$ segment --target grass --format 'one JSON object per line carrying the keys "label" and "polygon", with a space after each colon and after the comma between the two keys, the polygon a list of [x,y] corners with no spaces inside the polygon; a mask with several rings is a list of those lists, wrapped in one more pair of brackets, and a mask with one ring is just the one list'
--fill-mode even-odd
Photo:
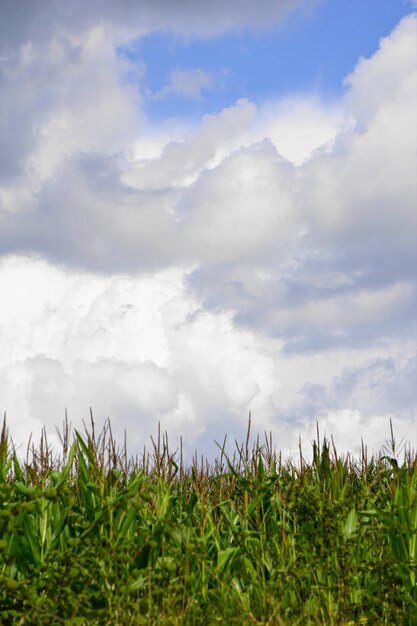
{"label": "grass", "polygon": [[118,449],[108,423],[96,438],[93,419],[86,433],[72,432],[66,420],[61,435],[62,453],[55,457],[43,433],[39,446],[29,444],[26,461],[19,460],[7,435],[5,421],[0,440],[0,623],[5,626],[116,625],[275,625],[279,626],[336,625],[417,625],[417,459],[411,450],[396,451],[394,435],[378,457],[368,458],[365,447],[359,460],[339,456],[331,441],[318,437],[313,446],[311,463],[304,460],[301,446],[299,463],[282,460],[269,437],[250,445],[250,422],[246,443],[237,444],[233,456],[225,454],[225,441],[214,464],[196,457],[186,466],[181,450],[170,452],[167,435],[159,432],[151,452],[129,459],[125,445]]}

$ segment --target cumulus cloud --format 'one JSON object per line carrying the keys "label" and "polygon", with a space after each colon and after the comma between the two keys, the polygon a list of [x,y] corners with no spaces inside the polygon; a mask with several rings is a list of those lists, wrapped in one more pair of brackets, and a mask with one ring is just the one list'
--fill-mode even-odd
{"label": "cumulus cloud", "polygon": [[[413,254],[413,202],[416,193],[413,166],[415,155],[414,66],[401,60],[413,58],[415,18],[409,17],[383,43],[372,59],[361,61],[351,77],[345,102],[331,114],[318,135],[307,133],[302,147],[295,115],[305,122],[307,108],[315,120],[325,118],[325,110],[308,103],[294,106],[292,124],[288,126],[288,103],[278,108],[274,119],[245,100],[203,120],[198,129],[189,131],[183,139],[167,143],[156,158],[134,159],[135,140],[141,133],[140,104],[131,85],[120,85],[124,60],[116,57],[101,72],[96,71],[98,57],[102,54],[106,34],[100,29],[78,40],[80,62],[75,63],[73,84],[65,73],[56,98],[39,126],[39,136],[26,161],[21,153],[14,164],[24,162],[14,180],[5,184],[0,192],[2,201],[0,246],[3,251],[41,252],[58,261],[98,269],[135,270],[175,263],[204,263],[215,258],[216,265],[257,259],[262,266],[272,256],[277,264],[276,251],[294,247],[301,273],[312,269],[317,279],[321,256],[327,268],[329,257],[338,274],[368,276],[371,282],[388,275],[400,282]],[[387,85],[365,112],[360,96],[368,84]],[[32,54],[12,71],[23,80],[25,62],[31,71],[38,58]],[[302,169],[295,169],[286,158],[293,150],[293,165],[310,155]],[[88,83],[87,92],[79,91],[72,100],[68,92]],[[398,62],[401,69],[394,73],[390,68]],[[352,128],[352,119],[357,120],[357,128]]]}
{"label": "cumulus cloud", "polygon": [[170,82],[153,96],[157,99],[162,99],[171,94],[180,97],[195,99],[201,99],[203,90],[206,90],[214,86],[214,80],[212,75],[198,68],[194,69],[176,69],[171,73]]}
{"label": "cumulus cloud", "polygon": [[[7,295],[0,308],[0,398],[18,444],[45,423],[51,432],[66,406],[77,425],[91,404],[99,419],[114,418],[116,428],[128,427],[131,443],[138,446],[159,421],[175,436],[186,432],[189,450],[228,433],[242,436],[250,409],[257,429],[272,428],[285,451],[296,447],[298,433],[312,439],[317,418],[353,447],[359,432],[379,445],[386,436],[389,418],[394,412],[400,434],[411,438],[415,407],[411,383],[415,375],[416,245],[416,117],[416,16],[405,18],[369,59],[361,59],[347,81],[343,100],[329,103],[309,94],[258,105],[243,99],[187,127],[153,129],[146,117],[136,84],[143,70],[115,52],[116,45],[160,26],[180,33],[215,34],[253,22],[258,26],[283,18],[285,11],[314,3],[263,3],[265,11],[243,1],[215,12],[216,19],[205,20],[208,5],[164,3],[102,3],[103,18],[97,26],[98,6],[77,12],[77,4],[56,3],[18,15],[19,2],[2,3],[9,27],[0,59],[2,88],[0,190],[0,293]],[[179,75],[170,84],[179,93],[197,96],[204,87],[202,75]],[[357,425],[346,434],[347,421]]]}
{"label": "cumulus cloud", "polygon": [[[234,329],[228,314],[206,314],[192,295],[185,292],[184,271],[172,269],[157,275],[134,277],[112,276],[102,277],[83,273],[65,272],[41,261],[10,257],[3,261],[0,270],[0,288],[10,294],[7,307],[2,311],[0,331],[1,354],[0,369],[2,409],[13,406],[9,419],[16,442],[22,444],[23,423],[38,431],[43,423],[53,432],[53,425],[59,423],[65,405],[74,424],[79,424],[90,404],[101,421],[108,415],[116,417],[115,426],[119,435],[122,424],[130,430],[130,443],[139,445],[146,435],[155,431],[158,420],[175,436],[185,432],[186,449],[198,435],[224,428],[225,416],[232,430],[243,429],[249,408],[254,400],[262,406],[273,391],[274,362],[263,353],[258,340],[251,332]],[[34,295],[31,307],[30,290]],[[15,284],[21,288],[9,289]]]}
{"label": "cumulus cloud", "polygon": [[[45,424],[50,439],[57,442],[54,427],[60,424],[65,406],[74,427],[81,428],[91,405],[98,426],[110,415],[116,436],[120,441],[125,427],[128,431],[130,450],[137,451],[155,433],[158,421],[169,433],[174,446],[182,434],[186,453],[190,456],[196,447],[215,455],[214,440],[221,441],[226,432],[239,440],[244,437],[248,413],[252,410],[254,431],[272,430],[285,455],[297,450],[299,433],[307,446],[313,437],[317,418],[329,435],[331,431],[340,438],[346,428],[345,416],[354,410],[360,427],[342,438],[341,445],[354,451],[360,443],[358,432],[377,449],[387,435],[390,415],[394,417],[402,436],[411,436],[413,419],[413,380],[415,372],[414,345],[395,342],[372,350],[291,356],[281,354],[279,341],[264,337],[255,331],[236,327],[229,313],[204,310],[196,298],[187,291],[184,271],[173,268],[157,274],[137,276],[105,276],[60,270],[40,260],[10,257],[2,261],[0,272],[1,293],[8,293],[7,305],[2,310],[0,329],[0,410],[6,411],[14,442],[23,450],[32,431],[36,439]],[[401,358],[394,356],[401,349]]]}
{"label": "cumulus cloud", "polygon": [[249,147],[253,142],[251,128],[256,118],[257,112],[256,106],[245,98],[240,100],[216,114],[204,116],[197,128],[184,129],[174,140],[169,135],[165,144],[161,146],[156,155],[146,158],[143,148],[140,154],[140,144],[135,146],[135,155],[138,155],[122,173],[123,181],[132,187],[144,191],[152,191],[173,189],[181,192],[181,196],[175,195],[173,206],[175,206],[178,197],[182,197],[205,170],[213,169],[225,159],[237,151],[243,146]]}
{"label": "cumulus cloud", "polygon": [[274,102],[265,103],[261,108],[256,125],[256,132],[269,138],[281,155],[289,161],[298,166],[313,156],[318,148],[323,152],[330,152],[337,137],[352,126],[354,122],[343,109],[340,103],[324,103],[318,98],[309,94],[303,96],[297,95]]}
{"label": "cumulus cloud", "polygon": [[[230,259],[220,267],[198,267],[190,278],[192,286],[209,306],[228,306],[236,312],[236,321],[283,338],[288,350],[319,350],[331,345],[369,344],[387,335],[412,335],[414,331],[416,247],[415,243],[417,184],[415,169],[417,128],[414,107],[416,96],[416,70],[413,62],[402,63],[391,82],[391,67],[396,59],[415,58],[416,39],[410,36],[417,26],[413,15],[401,23],[391,36],[382,41],[380,50],[370,59],[359,63],[357,84],[355,71],[349,80],[351,86],[345,97],[344,105],[349,115],[358,119],[357,127],[346,126],[336,137],[332,149],[319,150],[300,168],[287,169],[284,176],[290,199],[289,218],[279,224],[269,219],[272,228],[265,231],[271,234],[277,245],[268,245],[266,233],[263,246],[257,240],[258,262]],[[373,112],[364,112],[360,97],[371,80],[386,87],[375,102]],[[283,193],[276,189],[268,197],[273,197],[276,205],[273,215],[277,218]],[[258,195],[257,214],[262,210],[261,195]],[[269,180],[279,180],[275,173]]]}
{"label": "cumulus cloud", "polygon": [[114,154],[123,149],[129,141],[131,134],[139,129],[140,103],[134,89],[127,83],[120,89],[121,76],[129,68],[126,60],[114,54],[106,30],[100,25],[85,33],[72,35],[60,31],[50,39],[35,46],[32,42],[26,43],[10,57],[4,56],[0,62],[2,66],[2,110],[0,131],[1,145],[1,177],[5,183],[17,178],[16,185],[21,181],[21,175],[31,183],[34,193],[40,181],[50,178],[65,158],[81,151]]}
{"label": "cumulus cloud", "polygon": [[282,21],[291,11],[300,10],[308,14],[319,4],[321,0],[282,0],[278,3],[273,0],[261,0],[255,5],[247,0],[236,0],[232,3],[226,3],[221,0],[214,0],[209,3],[197,3],[192,0],[149,0],[139,3],[134,0],[121,0],[115,3],[110,0],[93,0],[86,5],[82,0],[74,0],[71,4],[46,0],[39,6],[29,4],[24,0],[5,0],[2,5],[2,19],[0,23],[0,40],[3,48],[9,50],[31,40],[37,43],[49,38],[58,26],[72,33],[88,30],[97,23],[110,24],[117,37],[123,39],[140,35],[157,30],[168,30],[181,35],[215,36],[230,30],[271,27]]}

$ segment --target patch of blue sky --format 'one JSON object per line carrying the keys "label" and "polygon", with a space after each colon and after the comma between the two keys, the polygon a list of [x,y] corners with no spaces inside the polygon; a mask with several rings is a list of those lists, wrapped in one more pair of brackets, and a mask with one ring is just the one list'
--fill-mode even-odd
{"label": "patch of blue sky", "polygon": [[[150,34],[140,39],[134,46],[119,49],[119,53],[144,64],[146,71],[139,88],[145,97],[145,108],[150,119],[156,123],[171,118],[195,119],[205,114],[217,112],[240,98],[247,98],[258,104],[270,100],[276,100],[292,94],[312,93],[327,99],[337,98],[344,91],[343,80],[354,68],[359,58],[371,56],[377,49],[379,40],[388,34],[403,17],[411,11],[411,4],[406,0],[326,0],[308,15],[295,12],[282,24],[272,30],[234,32],[213,38],[179,37],[165,32]],[[194,91],[175,89],[171,83],[174,72],[195,72],[188,77],[196,83]]]}

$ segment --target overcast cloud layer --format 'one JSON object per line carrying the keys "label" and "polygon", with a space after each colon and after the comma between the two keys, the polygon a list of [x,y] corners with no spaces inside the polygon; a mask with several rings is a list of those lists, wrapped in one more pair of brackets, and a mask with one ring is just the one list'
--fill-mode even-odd
{"label": "overcast cloud layer", "polygon": [[[344,96],[335,102],[308,93],[258,104],[243,98],[211,116],[152,127],[144,112],[146,94],[139,88],[146,69],[115,50],[157,28],[196,37],[218,34],[232,28],[279,23],[290,10],[313,10],[318,3],[297,1],[252,3],[238,0],[230,11],[224,3],[183,3],[174,11],[172,2],[44,3],[6,2],[1,3],[0,114],[0,410],[6,410],[12,435],[19,445],[44,424],[51,434],[67,406],[71,421],[78,427],[91,405],[99,423],[110,415],[116,434],[127,428],[131,446],[139,448],[155,430],[158,419],[174,438],[183,433],[187,449],[211,450],[211,440],[243,435],[250,409],[256,430],[272,429],[285,452],[297,447],[298,437],[313,438],[316,419],[342,449],[355,449],[362,436],[376,450],[388,436],[391,416],[398,436],[416,443],[416,271],[417,15],[406,16],[368,59],[361,58],[345,82]],[[191,73],[174,73],[166,90],[198,99],[212,79],[197,68]]]}

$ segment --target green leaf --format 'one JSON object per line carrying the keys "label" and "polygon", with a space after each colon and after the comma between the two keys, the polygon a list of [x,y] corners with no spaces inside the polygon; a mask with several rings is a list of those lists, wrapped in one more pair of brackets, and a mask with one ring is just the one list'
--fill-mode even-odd
{"label": "green leaf", "polygon": [[223,573],[227,569],[229,569],[233,561],[239,552],[239,548],[229,547],[225,549],[218,552],[217,563],[217,567],[219,571]]}
{"label": "green leaf", "polygon": [[356,511],[354,506],[350,511],[345,522],[343,531],[345,538],[349,539],[356,532],[358,528],[358,519]]}

